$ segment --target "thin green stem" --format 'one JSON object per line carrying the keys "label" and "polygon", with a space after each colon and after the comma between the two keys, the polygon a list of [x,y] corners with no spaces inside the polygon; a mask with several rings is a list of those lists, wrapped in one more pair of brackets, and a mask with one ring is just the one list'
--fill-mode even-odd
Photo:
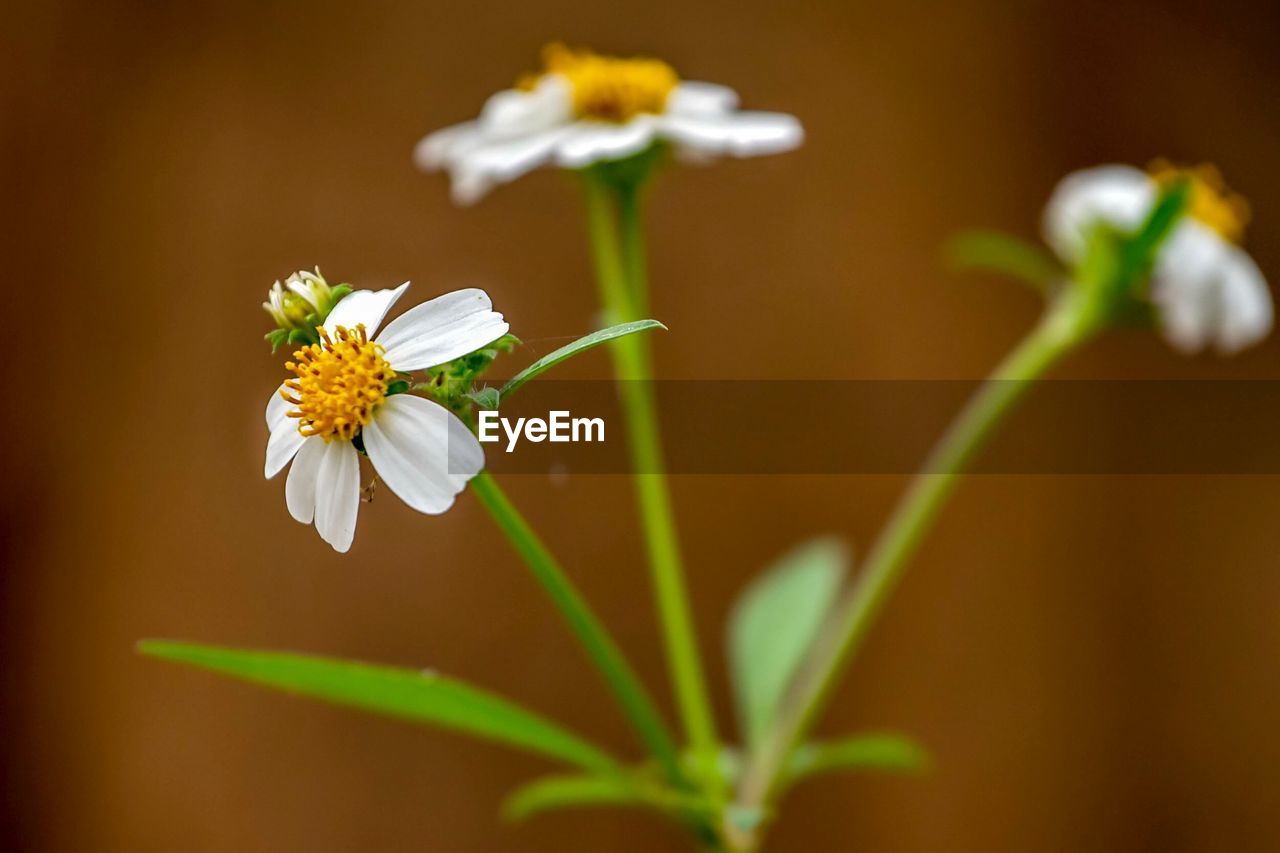
{"label": "thin green stem", "polygon": [[813,648],[764,744],[749,764],[738,791],[737,803],[746,809],[765,810],[777,791],[785,759],[802,740],[828,701],[845,668],[902,575],[910,559],[974,457],[995,428],[1035,380],[1091,334],[1095,321],[1089,304],[1068,295],[1052,306],[1040,323],[992,374],[946,432],[894,511],[879,540],[868,555],[857,580],[838,604],[825,631]]}
{"label": "thin green stem", "polygon": [[649,304],[647,257],[642,211],[643,184],[635,182],[628,182],[617,186],[620,239],[620,246],[627,289],[631,302],[631,309],[637,317],[648,315]]}
{"label": "thin green stem", "polygon": [[[686,588],[676,529],[665,473],[647,349],[638,335],[614,340],[612,348],[622,408],[627,423],[634,483],[667,658],[682,722],[694,756],[697,776],[717,799],[723,794],[725,784],[719,772],[719,747]],[[589,234],[599,284],[608,324],[638,319],[635,297],[644,295],[644,279],[628,281],[628,273],[642,275],[643,262],[624,262],[614,216],[615,188],[598,174],[587,171],[582,174]],[[640,223],[628,220],[621,229],[635,236],[627,244],[639,250]],[[629,220],[638,218],[638,205],[630,204],[620,210]]]}
{"label": "thin green stem", "polygon": [[674,785],[687,788],[680,765],[677,748],[654,702],[614,641],[556,560],[489,473],[481,472],[469,482],[472,490],[529,568],[586,650],[636,731]]}

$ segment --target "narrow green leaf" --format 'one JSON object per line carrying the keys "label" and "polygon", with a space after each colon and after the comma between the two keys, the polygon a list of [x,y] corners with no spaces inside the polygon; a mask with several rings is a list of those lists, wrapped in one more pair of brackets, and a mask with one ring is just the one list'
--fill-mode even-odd
{"label": "narrow green leaf", "polygon": [[805,744],[794,751],[788,760],[786,775],[789,784],[806,777],[822,773],[844,770],[868,770],[901,773],[918,773],[927,769],[929,762],[927,751],[914,741],[902,735],[888,732],[862,733],[830,742],[814,742]]}
{"label": "narrow green leaf", "polygon": [[504,800],[502,811],[505,820],[521,821],[540,813],[562,809],[600,807],[643,807],[674,815],[714,815],[717,807],[703,795],[674,790],[651,779],[652,766],[639,767],[629,775],[615,774],[604,775],[592,773],[551,775],[536,779],[519,787]]}
{"label": "narrow green leaf", "polygon": [[526,382],[558,364],[583,352],[607,342],[627,335],[656,328],[665,330],[666,326],[655,320],[648,319],[624,323],[596,331],[550,353],[526,368],[506,383],[500,392],[500,397],[504,398],[515,391]]}
{"label": "narrow green leaf", "polygon": [[944,246],[944,256],[949,266],[959,270],[980,270],[996,272],[1016,278],[1032,285],[1042,292],[1063,275],[1062,267],[1047,253],[1037,246],[1014,236],[999,231],[975,230],[954,235]]}
{"label": "narrow green leaf", "polygon": [[586,769],[607,773],[618,772],[618,764],[600,749],[546,719],[497,696],[434,673],[287,653],[235,649],[165,641],[142,641],[137,648],[145,655],[196,666],[249,682],[332,703],[461,732],[547,756]]}
{"label": "narrow green leaf", "polygon": [[559,809],[616,806],[643,806],[647,804],[635,787],[616,775],[575,774],[542,777],[519,787],[504,800],[501,813],[506,820],[520,822],[540,813]]}
{"label": "narrow green leaf", "polygon": [[848,550],[838,539],[824,538],[807,543],[789,553],[747,587],[736,603],[730,617],[727,648],[740,725],[748,745],[758,744],[772,721],[789,682],[817,634],[837,592],[849,561]]}

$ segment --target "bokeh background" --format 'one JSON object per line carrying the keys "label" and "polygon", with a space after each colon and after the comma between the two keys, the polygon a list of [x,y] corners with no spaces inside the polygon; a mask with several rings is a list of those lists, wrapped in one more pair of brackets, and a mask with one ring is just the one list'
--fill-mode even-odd
{"label": "bokeh background", "polygon": [[[415,173],[409,155],[421,133],[472,116],[484,97],[535,65],[540,44],[553,39],[668,58],[685,76],[733,84],[750,107],[797,113],[810,139],[796,154],[666,174],[651,199],[654,311],[672,330],[655,341],[660,375],[670,378],[979,378],[1035,318],[1036,300],[1017,284],[942,271],[936,247],[954,229],[983,224],[1034,237],[1041,202],[1064,171],[1105,161],[1214,160],[1255,205],[1249,245],[1265,271],[1280,279],[1279,13],[1259,2],[764,2],[760,0],[505,3],[42,1],[8,9],[0,61],[0,242],[5,248],[3,568],[3,825],[6,849],[73,853],[670,850],[684,839],[639,815],[564,812],[513,829],[495,817],[501,795],[547,765],[485,744],[307,703],[135,656],[133,642],[151,636],[300,650],[440,669],[505,693],[625,751],[635,749],[594,676],[516,559],[469,496],[445,517],[425,520],[389,497],[364,507],[354,551],[339,557],[285,513],[282,482],[261,480],[262,406],[281,373],[261,342],[265,288],[294,269],[319,264],[331,278],[376,288],[412,278],[418,297],[466,285],[485,286],[528,344],[513,365],[591,328],[594,295],[577,198],[564,176],[540,172],[461,212],[449,205],[444,178]],[[821,727],[826,734],[887,725],[914,734],[932,749],[937,769],[923,779],[836,777],[797,789],[774,836],[775,850],[957,851],[1257,851],[1280,849],[1280,576],[1275,478],[979,476],[966,483],[917,561]],[[725,730],[731,728],[719,639],[731,597],[757,569],[800,538],[835,531],[864,548],[904,484],[902,477],[682,477],[674,481],[698,618]],[[667,702],[627,481],[608,475],[552,480],[526,474],[506,483]],[[1277,339],[1234,360],[1180,358],[1152,336],[1128,333],[1102,339],[1059,371],[1064,377],[1279,378]],[[606,377],[600,352],[559,376]],[[1127,423],[1100,409],[1092,428],[1121,435]],[[894,411],[868,416],[866,434],[895,430]]]}

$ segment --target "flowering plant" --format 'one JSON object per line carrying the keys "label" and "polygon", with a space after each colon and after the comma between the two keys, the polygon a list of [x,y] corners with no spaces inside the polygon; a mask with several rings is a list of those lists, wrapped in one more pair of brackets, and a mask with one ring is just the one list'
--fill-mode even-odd
{"label": "flowering plant", "polygon": [[[142,651],[294,693],[449,729],[537,753],[570,769],[532,781],[512,794],[504,809],[514,819],[553,809],[602,804],[645,808],[684,827],[704,849],[758,850],[787,790],[803,778],[838,770],[917,772],[927,765],[926,749],[903,735],[877,730],[817,741],[811,736],[824,708],[923,537],[986,440],[1026,391],[1059,361],[1110,327],[1136,323],[1155,328],[1178,350],[1235,352],[1264,338],[1273,324],[1271,292],[1241,243],[1249,209],[1210,168],[1104,166],[1066,176],[1044,210],[1044,235],[1052,253],[993,231],[962,234],[948,248],[957,265],[995,270],[1029,282],[1044,295],[1044,316],[956,417],[853,575],[849,548],[833,538],[803,543],[752,582],[734,606],[726,641],[739,725],[738,744],[727,744],[715,723],[688,599],[676,520],[668,490],[651,377],[650,332],[666,328],[650,318],[642,219],[645,188],[665,164],[778,153],[800,146],[804,132],[791,115],[738,111],[736,94],[723,86],[685,81],[660,60],[614,58],[552,45],[543,71],[488,99],[478,119],[431,134],[417,148],[419,166],[448,171],[457,202],[474,203],[495,186],[543,165],[569,170],[581,187],[605,326],[533,363],[499,388],[484,384],[491,365],[519,343],[484,291],[460,290],[422,302],[383,325],[408,286],[376,291],[329,284],[319,272],[297,272],[272,288],[264,307],[274,324],[267,341],[292,353],[268,404],[265,476],[271,479],[291,464],[284,491],[288,512],[340,552],[353,546],[360,499],[362,458],[393,493],[422,514],[443,514],[468,487],[526,564],[581,645],[646,752],[632,762],[507,699],[437,674],[280,653],[148,640]],[[611,349],[633,466],[635,498],[679,724],[673,727],[567,572],[489,474],[476,432],[476,412],[496,410],[527,382],[600,344]]]}

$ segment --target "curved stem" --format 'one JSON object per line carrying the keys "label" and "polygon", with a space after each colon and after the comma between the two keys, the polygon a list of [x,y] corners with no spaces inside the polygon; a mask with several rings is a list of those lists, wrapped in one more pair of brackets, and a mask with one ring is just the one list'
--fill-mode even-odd
{"label": "curved stem", "polygon": [[[612,347],[622,409],[627,422],[634,484],[673,688],[700,779],[717,798],[723,793],[724,783],[719,771],[719,747],[687,594],[673,511],[667,485],[647,348],[638,335],[614,340]],[[603,177],[589,170],[582,172],[589,236],[608,324],[637,320],[636,298],[644,295],[643,263],[633,257],[628,264],[621,253],[614,217],[614,187]],[[632,236],[627,242],[633,253],[641,249],[638,204],[622,205],[619,213],[627,218],[621,229]],[[628,281],[629,273],[638,279]]]}
{"label": "curved stem", "polygon": [[992,374],[954,421],[900,501],[854,583],[838,604],[793,686],[775,724],[745,773],[736,800],[742,808],[766,810],[779,785],[782,764],[809,730],[908,564],[910,559],[974,457],[1003,418],[1036,379],[1091,334],[1095,324],[1089,305],[1068,295],[1052,306],[1039,324]]}
{"label": "curved stem", "polygon": [[662,766],[668,778],[679,787],[688,787],[680,768],[677,749],[655,704],[612,638],[555,559],[488,472],[482,472],[470,481],[472,491],[484,506],[556,606],[574,634],[584,647],[644,743]]}

